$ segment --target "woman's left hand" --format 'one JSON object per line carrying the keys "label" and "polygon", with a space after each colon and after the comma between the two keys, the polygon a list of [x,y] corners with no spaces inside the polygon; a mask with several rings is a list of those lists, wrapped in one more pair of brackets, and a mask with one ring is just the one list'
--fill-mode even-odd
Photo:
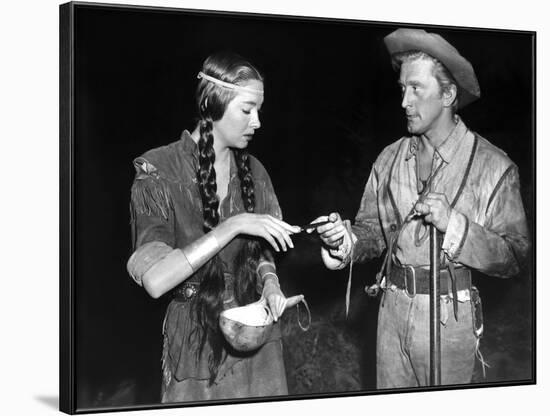
{"label": "woman's left hand", "polygon": [[262,293],[262,297],[266,300],[267,304],[270,309],[274,319],[276,322],[283,313],[287,304],[287,300],[280,288],[279,285],[272,280],[270,279],[265,281]]}

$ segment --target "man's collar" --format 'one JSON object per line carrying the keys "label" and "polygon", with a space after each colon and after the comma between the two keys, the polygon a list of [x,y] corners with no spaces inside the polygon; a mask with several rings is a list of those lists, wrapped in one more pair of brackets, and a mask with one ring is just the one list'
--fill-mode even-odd
{"label": "man's collar", "polygon": [[[448,164],[455,153],[462,139],[468,130],[466,126],[459,116],[455,115],[456,124],[452,132],[442,144],[440,144],[436,150],[441,158]],[[410,139],[408,152],[405,158],[408,161],[411,157],[415,156],[418,149],[420,137],[418,136],[412,136]]]}
{"label": "man's collar", "polygon": [[449,136],[442,144],[440,144],[436,150],[444,161],[448,164],[456,153],[456,152],[463,138],[467,131],[467,128],[458,115],[455,115],[456,123],[455,127]]}

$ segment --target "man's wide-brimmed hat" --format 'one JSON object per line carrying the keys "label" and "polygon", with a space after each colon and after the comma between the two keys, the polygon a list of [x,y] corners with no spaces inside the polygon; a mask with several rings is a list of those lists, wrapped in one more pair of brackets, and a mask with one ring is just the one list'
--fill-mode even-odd
{"label": "man's wide-brimmed hat", "polygon": [[390,54],[414,50],[421,51],[439,60],[449,71],[455,79],[458,84],[459,92],[459,107],[463,107],[468,104],[474,101],[480,97],[480,89],[477,78],[471,63],[458,52],[452,45],[439,35],[434,33],[429,33],[421,29],[400,28],[385,37],[384,41]]}

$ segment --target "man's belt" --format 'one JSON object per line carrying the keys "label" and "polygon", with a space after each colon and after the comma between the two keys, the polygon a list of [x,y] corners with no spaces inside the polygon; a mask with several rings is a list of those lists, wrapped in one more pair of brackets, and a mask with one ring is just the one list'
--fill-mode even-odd
{"label": "man's belt", "polygon": [[[430,270],[418,267],[399,265],[393,263],[389,275],[389,282],[399,288],[404,290],[409,296],[413,296],[417,294],[429,294],[430,278]],[[467,268],[454,268],[454,275],[456,286],[455,291],[458,291],[471,288],[471,271]],[[441,269],[440,274],[440,291],[441,295],[446,295],[453,292],[451,277],[448,269]]]}

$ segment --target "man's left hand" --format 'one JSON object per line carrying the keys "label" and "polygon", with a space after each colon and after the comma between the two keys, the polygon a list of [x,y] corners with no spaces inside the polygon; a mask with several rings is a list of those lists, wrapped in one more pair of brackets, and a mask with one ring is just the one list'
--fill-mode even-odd
{"label": "man's left hand", "polygon": [[424,220],[428,223],[432,224],[441,232],[445,233],[447,229],[451,212],[451,207],[445,194],[431,192],[427,194],[422,202],[416,202],[414,209],[420,215],[425,215]]}

